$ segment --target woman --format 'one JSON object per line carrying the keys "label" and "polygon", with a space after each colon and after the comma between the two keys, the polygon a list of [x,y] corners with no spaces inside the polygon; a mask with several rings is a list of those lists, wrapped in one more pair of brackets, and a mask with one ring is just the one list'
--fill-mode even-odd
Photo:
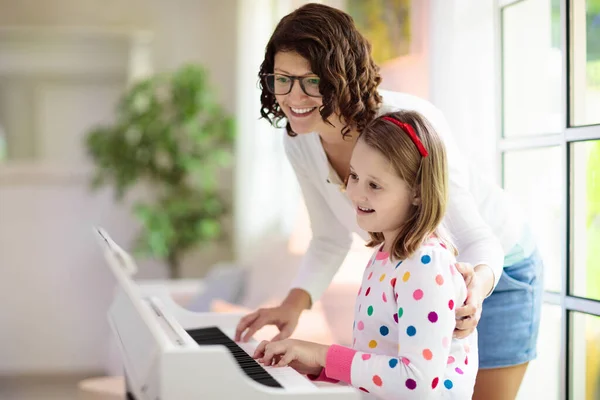
{"label": "woman", "polygon": [[336,9],[318,4],[307,4],[283,18],[276,28],[267,46],[260,72],[262,86],[261,115],[273,123],[285,118],[288,135],[284,139],[286,153],[298,179],[310,217],[313,237],[291,290],[280,306],[258,310],[244,317],[236,329],[236,340],[246,340],[264,325],[275,324],[281,331],[274,340],[288,338],[295,328],[302,310],[310,308],[326,289],[345,257],[351,245],[351,232],[356,232],[366,240],[370,236],[356,225],[355,211],[342,190],[349,172],[349,160],[359,132],[378,115],[398,110],[414,110],[426,116],[446,145],[449,168],[450,197],[444,222],[459,250],[460,269],[468,286],[466,306],[457,309],[456,337],[465,337],[478,327],[479,335],[480,367],[473,399],[514,399],[529,361],[534,358],[542,296],[541,281],[542,263],[529,233],[500,188],[482,180],[472,173],[460,155],[445,119],[440,111],[424,100],[405,94],[377,90],[381,78],[370,54],[370,45],[357,30],[350,16]]}

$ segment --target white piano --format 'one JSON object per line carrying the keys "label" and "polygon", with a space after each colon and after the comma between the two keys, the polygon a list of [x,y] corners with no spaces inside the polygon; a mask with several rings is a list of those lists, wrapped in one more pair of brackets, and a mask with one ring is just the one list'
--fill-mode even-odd
{"label": "white piano", "polygon": [[340,399],[349,400],[362,398],[360,392],[348,386],[317,382],[313,382],[289,367],[266,367],[251,358],[257,342],[237,343],[232,340],[237,323],[243,315],[192,312],[183,308],[174,302],[166,288],[161,285],[138,285],[131,279],[137,270],[134,260],[101,229],[96,229],[107,263],[117,280],[117,291],[108,313],[109,322],[123,361],[127,384],[127,399],[144,400],[230,399],[242,398],[247,400],[283,398],[292,400],[309,399]]}

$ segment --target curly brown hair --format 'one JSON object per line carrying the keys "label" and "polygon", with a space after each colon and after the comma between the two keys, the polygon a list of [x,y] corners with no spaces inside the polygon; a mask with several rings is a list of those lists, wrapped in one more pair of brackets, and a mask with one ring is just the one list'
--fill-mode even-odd
{"label": "curly brown hair", "polygon": [[[360,33],[349,15],[335,8],[320,4],[308,3],[282,18],[271,37],[266,47],[264,60],[261,65],[259,73],[261,93],[261,116],[276,125],[285,115],[276,101],[275,96],[267,90],[262,78],[264,74],[273,73],[275,55],[279,52],[295,52],[309,61],[312,72],[320,78],[320,91],[322,95],[323,103],[319,110],[322,119],[327,122],[332,113],[339,113],[344,126],[341,133],[345,138],[353,128],[361,132],[368,123],[376,117],[381,101],[377,88],[381,81],[378,67],[371,58],[371,45]],[[289,136],[296,136],[288,122],[286,127]]]}

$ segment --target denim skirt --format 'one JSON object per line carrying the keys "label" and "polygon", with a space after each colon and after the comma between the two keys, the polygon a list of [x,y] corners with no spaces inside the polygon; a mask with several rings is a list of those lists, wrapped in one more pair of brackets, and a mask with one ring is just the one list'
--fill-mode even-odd
{"label": "denim skirt", "polygon": [[513,366],[528,362],[537,357],[536,346],[540,322],[543,291],[543,262],[539,253],[536,249],[527,257],[511,265],[506,265],[498,284],[492,294],[484,300],[481,317],[478,326],[479,363],[480,369],[486,369]]}

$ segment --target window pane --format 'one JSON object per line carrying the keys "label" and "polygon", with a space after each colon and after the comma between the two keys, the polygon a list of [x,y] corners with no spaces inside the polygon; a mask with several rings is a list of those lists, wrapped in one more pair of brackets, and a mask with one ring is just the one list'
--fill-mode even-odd
{"label": "window pane", "polygon": [[546,290],[560,291],[561,283],[561,249],[564,247],[561,242],[561,210],[564,195],[560,177],[562,169],[561,154],[560,147],[549,147],[532,150],[512,151],[504,154],[504,187],[517,201],[529,222],[541,253],[544,260],[544,284]]}
{"label": "window pane", "polygon": [[[529,364],[516,400],[529,400],[533,399],[556,400],[560,400],[560,358],[561,336],[561,307],[556,305],[544,304],[542,310],[539,334],[537,348],[538,357]],[[543,386],[540,382],[544,382]]]}
{"label": "window pane", "polygon": [[569,398],[579,400],[596,400],[600,399],[600,317],[582,313],[572,312],[571,315],[573,324],[572,325],[570,349],[571,349],[570,362],[571,369],[570,384],[571,392]]}
{"label": "window pane", "polygon": [[560,11],[560,0],[526,0],[504,8],[502,12],[503,70],[503,136],[509,137],[562,132],[564,123],[564,111],[562,105],[562,65]]}
{"label": "window pane", "polygon": [[571,195],[572,201],[571,208],[572,212],[571,225],[571,251],[573,263],[572,275],[573,293],[578,296],[600,300],[600,139],[595,141],[579,142],[572,144],[572,158]]}
{"label": "window pane", "polygon": [[600,123],[600,75],[600,0],[574,0],[572,4],[571,44],[572,52],[571,78],[572,92],[572,125],[587,125]]}

